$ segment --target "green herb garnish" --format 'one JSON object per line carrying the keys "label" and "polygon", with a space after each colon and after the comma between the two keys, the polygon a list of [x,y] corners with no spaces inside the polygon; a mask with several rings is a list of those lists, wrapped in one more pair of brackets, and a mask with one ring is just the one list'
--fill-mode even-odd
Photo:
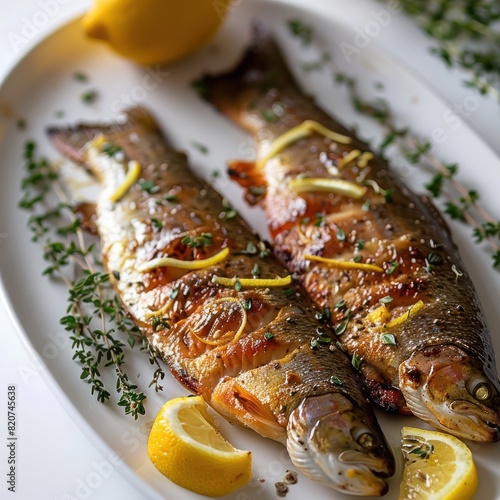
{"label": "green herb garnish", "polygon": [[97,100],[98,96],[98,92],[95,90],[89,90],[89,91],[82,93],[80,97],[82,101],[86,104],[92,104]]}
{"label": "green herb garnish", "polygon": [[85,83],[88,82],[89,79],[87,75],[81,72],[78,72],[73,75],[73,76],[75,80],[81,82],[81,83]]}
{"label": "green herb garnish", "polygon": [[147,192],[149,194],[153,194],[157,193],[160,189],[160,186],[159,186],[154,182],[150,180],[141,180],[140,179],[139,184],[143,190]]}
{"label": "green herb garnish", "polygon": [[191,145],[203,154],[208,154],[209,150],[208,147],[200,143],[195,141],[191,141]]}
{"label": "green herb garnish", "polygon": [[359,359],[355,353],[352,356],[351,363],[354,368],[358,371],[359,371],[361,364],[361,362],[360,357]]}
{"label": "green herb garnish", "polygon": [[384,333],[380,335],[380,339],[383,344],[387,345],[396,346],[397,344],[396,339],[394,335],[389,333]]}
{"label": "green herb garnish", "polygon": [[188,236],[184,237],[181,241],[182,244],[187,245],[191,248],[203,248],[209,246],[213,244],[213,235],[210,233],[202,233],[198,236]]}
{"label": "green herb garnish", "polygon": [[393,301],[394,299],[390,296],[385,296],[378,301],[383,304],[385,304],[384,305],[389,303]]}
{"label": "green herb garnish", "polygon": [[[118,403],[125,413],[137,418],[145,413],[144,401],[146,396],[125,372],[128,353],[126,344],[132,348],[138,344],[142,350],[149,351],[151,363],[156,365],[152,383],[156,390],[161,390],[160,382],[165,375],[152,349],[128,316],[121,303],[110,287],[110,275],[102,270],[100,262],[100,251],[93,244],[89,244],[73,209],[66,199],[54,204],[52,196],[65,192],[59,184],[58,175],[46,160],[36,156],[36,144],[31,141],[25,144],[26,174],[22,182],[23,197],[19,205],[31,214],[28,224],[33,240],[43,246],[43,257],[47,264],[43,274],[59,280],[68,290],[66,314],[59,321],[67,332],[73,351],[73,360],[81,366],[80,378],[89,384],[91,393],[101,402],[111,400],[111,394],[103,381],[112,373],[116,381],[113,385],[119,398]],[[152,323],[152,329],[157,330],[169,327],[167,320],[157,318]],[[118,271],[111,271],[115,280],[123,279]]]}
{"label": "green herb garnish", "polygon": [[387,264],[389,264],[389,268],[387,269],[386,273],[390,275],[394,273],[395,270],[399,267],[399,263],[396,261],[392,260]]}
{"label": "green herb garnish", "polygon": [[246,299],[245,298],[242,302],[242,307],[243,305],[244,310],[249,311],[252,307],[252,299],[250,298]]}
{"label": "green herb garnish", "polygon": [[260,274],[260,268],[258,264],[256,262],[253,267],[251,273],[253,278],[255,279],[259,278]]}
{"label": "green herb garnish", "polygon": [[313,36],[313,28],[309,25],[298,19],[293,19],[288,21],[288,27],[292,35],[298,38],[302,41],[303,45],[308,45],[312,42]]}

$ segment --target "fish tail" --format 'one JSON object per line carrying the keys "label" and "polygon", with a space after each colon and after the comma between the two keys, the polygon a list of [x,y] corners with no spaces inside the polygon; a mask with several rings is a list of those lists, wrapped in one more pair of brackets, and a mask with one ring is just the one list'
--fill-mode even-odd
{"label": "fish tail", "polygon": [[254,23],[252,41],[238,65],[229,72],[213,76],[207,75],[202,78],[200,87],[202,96],[208,101],[214,105],[222,112],[227,114],[236,119],[235,112],[239,105],[244,105],[245,92],[241,90],[258,84],[263,88],[277,86],[277,87],[293,79],[274,39],[262,23]]}
{"label": "fish tail", "polygon": [[46,132],[54,146],[60,153],[71,160],[81,164],[85,164],[85,148],[89,142],[101,135],[105,136],[108,141],[112,142],[128,135],[132,133],[139,134],[148,132],[159,131],[158,127],[155,120],[149,112],[143,107],[139,106],[124,111],[124,120],[118,122],[97,124],[81,124],[75,127],[49,127]]}

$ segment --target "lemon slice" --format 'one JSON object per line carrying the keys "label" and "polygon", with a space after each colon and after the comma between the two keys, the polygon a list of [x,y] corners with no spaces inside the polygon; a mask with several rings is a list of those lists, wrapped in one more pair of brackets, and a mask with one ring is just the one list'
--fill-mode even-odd
{"label": "lemon slice", "polygon": [[478,487],[477,471],[469,448],[460,440],[450,435],[439,432],[407,427],[403,427],[402,432],[402,450],[405,461],[405,468],[400,490],[399,500],[467,500],[472,498]]}
{"label": "lemon slice", "polygon": [[251,452],[236,449],[221,436],[214,426],[214,422],[207,410],[207,406],[203,398],[199,397],[182,397],[170,400],[160,410],[153,424],[148,441],[148,455],[155,467],[170,480],[183,487],[199,494],[213,497],[226,495],[247,483],[251,477]]}

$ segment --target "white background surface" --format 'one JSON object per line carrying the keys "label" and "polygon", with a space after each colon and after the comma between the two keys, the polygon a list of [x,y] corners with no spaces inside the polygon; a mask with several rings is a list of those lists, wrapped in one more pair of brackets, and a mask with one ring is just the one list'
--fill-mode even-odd
{"label": "white background surface", "polygon": [[[125,500],[141,498],[131,485],[115,471],[96,474],[96,467],[109,459],[101,455],[90,443],[65,412],[45,383],[42,371],[24,348],[6,314],[4,306],[0,303],[0,334],[2,338],[0,353],[0,439],[6,434],[6,400],[7,386],[13,384],[17,386],[18,444],[17,491],[13,498],[32,499],[103,499],[120,498]],[[0,78],[4,77],[10,67],[24,50],[22,36],[29,45],[36,43],[56,22],[89,4],[90,0],[0,0]],[[412,22],[400,15],[394,15],[377,37],[377,41],[411,67],[444,97],[450,108],[458,112],[470,94],[470,90],[464,89],[459,82],[463,75],[449,73],[438,60],[427,53],[429,43]],[[478,108],[468,116],[461,116],[500,154],[500,142],[498,138],[500,118],[500,106],[490,100],[483,100]],[[373,19],[374,13],[380,10],[380,3],[369,0],[344,1],[324,0],[339,11],[339,16],[353,27],[353,38],[357,27],[363,28]],[[0,442],[0,498],[9,498],[6,481],[7,461],[5,446]],[[307,4],[306,0],[296,0],[297,4]],[[491,168],[500,168],[500,163]]]}

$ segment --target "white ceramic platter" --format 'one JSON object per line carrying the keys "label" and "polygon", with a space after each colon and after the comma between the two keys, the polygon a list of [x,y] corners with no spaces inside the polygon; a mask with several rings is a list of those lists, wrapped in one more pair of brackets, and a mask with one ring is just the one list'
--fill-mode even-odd
{"label": "white ceramic platter", "polygon": [[[22,150],[27,137],[36,140],[41,153],[54,160],[58,157],[47,141],[44,130],[49,125],[113,119],[120,110],[135,103],[145,104],[153,111],[171,141],[177,148],[186,150],[196,171],[209,179],[213,170],[224,171],[225,161],[232,158],[252,158],[256,152],[251,139],[200,99],[190,86],[191,81],[206,72],[215,72],[232,67],[248,41],[252,19],[264,19],[278,37],[296,76],[308,92],[315,95],[324,106],[347,124],[357,123],[362,137],[373,137],[375,129],[352,110],[346,91],[333,83],[331,64],[316,72],[303,71],[303,61],[313,61],[325,51],[331,55],[336,68],[358,78],[361,95],[389,98],[401,124],[411,124],[419,133],[430,137],[436,128],[444,128],[448,138],[436,146],[436,152],[447,161],[460,161],[461,180],[467,185],[480,191],[485,206],[498,215],[499,161],[492,152],[465,124],[453,129],[443,119],[447,106],[399,61],[390,58],[379,49],[375,39],[349,61],[342,55],[341,42],[353,43],[353,31],[337,18],[329,1],[310,0],[305,11],[290,1],[253,0],[238,2],[228,21],[214,42],[191,58],[166,68],[142,68],[116,57],[104,47],[84,39],[77,20],[63,25],[21,59],[0,88],[1,127],[0,142],[0,233],[7,234],[0,249],[0,267],[3,299],[30,353],[44,369],[47,379],[74,419],[107,457],[113,449],[121,458],[118,469],[149,498],[190,499],[197,496],[171,483],[157,472],[146,457],[147,427],[164,401],[186,393],[170,376],[165,382],[163,394],[148,393],[147,416],[137,421],[123,415],[114,404],[104,405],[96,402],[87,385],[79,380],[80,369],[72,360],[70,343],[58,322],[66,307],[65,289],[40,276],[44,266],[40,248],[31,242],[26,226],[27,216],[16,207],[21,196],[20,181],[23,174]],[[253,450],[255,479],[246,487],[229,496],[232,500],[275,499],[274,485],[292,465],[282,447],[247,430],[223,423],[223,432],[236,447]],[[488,253],[472,244],[468,229],[455,224],[452,228],[467,266],[477,287],[493,334],[496,350],[500,355],[500,310],[497,305],[500,294],[500,275],[492,271]],[[500,450],[497,445],[471,444],[481,477],[478,498],[488,500],[500,497]],[[401,425],[424,425],[415,419],[379,414],[381,423],[398,459],[398,470],[387,499],[397,499],[401,468],[399,453]],[[267,236],[263,215],[259,210],[246,207],[240,190],[222,174],[214,183],[263,235]],[[304,499],[305,495],[318,500],[347,498],[300,476],[298,484],[290,487],[287,500]],[[286,21],[295,17],[314,26],[317,43],[306,49],[287,32]],[[126,369],[143,388],[147,386],[151,372],[147,357],[136,351]],[[423,175],[416,170],[401,169],[400,173],[415,190],[422,189]],[[97,89],[99,97],[94,105],[84,104],[79,95],[90,89]],[[85,72],[91,81],[84,84],[73,79],[75,72]],[[203,154],[191,144],[194,140],[209,147],[209,154]],[[24,132],[16,128],[17,117],[25,118],[28,126]],[[376,82],[382,82],[384,90],[376,89]],[[56,118],[57,111],[64,111],[64,117]]]}

